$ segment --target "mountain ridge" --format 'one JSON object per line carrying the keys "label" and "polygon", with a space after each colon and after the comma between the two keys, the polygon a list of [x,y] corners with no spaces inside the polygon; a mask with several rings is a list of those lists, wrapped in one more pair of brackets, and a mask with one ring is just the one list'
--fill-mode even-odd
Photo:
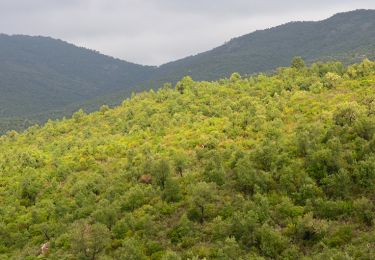
{"label": "mountain ridge", "polygon": [[[243,75],[264,72],[272,72],[275,68],[288,65],[293,56],[302,56],[308,64],[318,60],[338,60],[348,64],[360,61],[366,58],[375,59],[375,10],[361,10],[339,13],[321,21],[291,22],[263,30],[258,30],[248,34],[233,38],[224,44],[208,51],[167,63],[157,67],[141,65],[125,61],[82,47],[78,47],[62,40],[56,40],[50,37],[0,34],[0,94],[0,126],[0,133],[13,128],[24,129],[23,121],[44,122],[49,118],[67,116],[80,107],[90,111],[96,110],[103,104],[115,105],[130,96],[132,92],[140,92],[151,88],[157,89],[167,82],[175,83],[183,77],[189,75],[196,80],[212,80],[229,77],[232,72],[238,72]],[[12,117],[17,123],[20,127],[12,126]]]}
{"label": "mountain ridge", "polygon": [[[256,66],[259,63],[264,62],[264,59],[255,59],[252,64],[248,63],[241,64],[246,58],[252,55],[256,57],[260,52],[263,57],[267,52],[278,51],[279,45],[287,40],[289,36],[294,36],[294,39],[301,41],[301,37],[306,35],[295,36],[298,33],[307,29],[315,29],[315,27],[320,25],[331,26],[348,18],[358,22],[358,17],[372,16],[366,19],[371,21],[372,29],[371,40],[367,41],[366,45],[375,42],[375,33],[373,28],[375,27],[375,10],[368,10],[362,9],[349,12],[339,13],[321,21],[315,21],[291,22],[264,30],[260,30],[231,39],[230,41],[209,51],[162,65],[160,69],[167,68],[163,73],[174,74],[169,71],[175,69],[174,73],[178,75],[177,79],[190,72],[191,76],[200,80],[212,79],[215,77],[224,77],[229,76],[232,71],[237,71],[243,74],[253,73],[265,71],[276,68],[280,66],[286,66],[293,56],[301,56],[310,61],[321,59],[324,55],[312,57],[314,55],[307,55],[301,51],[297,53],[295,49],[285,57],[281,57],[280,59],[272,60],[272,64]],[[199,71],[208,71],[203,67],[210,67],[210,63],[215,63],[215,59],[217,60],[219,55],[225,56],[228,53],[232,54],[234,49],[241,47],[243,43],[251,45],[246,47],[245,53],[239,53],[240,58],[233,57],[238,59],[237,64],[228,67],[224,69],[219,69],[219,75],[212,73],[214,75],[211,78],[202,76]],[[274,35],[279,33],[278,38],[273,40],[278,44],[273,45],[266,41],[275,36]],[[181,71],[176,71],[176,67],[181,66],[182,62],[182,67],[186,66],[191,68]],[[249,49],[253,51],[250,54],[246,53]],[[204,58],[211,55],[207,62]],[[317,37],[317,34],[311,34],[311,37]],[[319,52],[324,51],[320,47]],[[229,48],[232,52],[226,52]],[[257,46],[250,46],[255,43]],[[371,46],[375,48],[375,43]],[[301,46],[300,42],[297,47]],[[332,48],[336,47],[335,43]],[[331,53],[335,51],[331,49]],[[275,58],[275,54],[271,57]],[[259,49],[254,50],[254,47]]]}
{"label": "mountain ridge", "polygon": [[[13,36],[2,34],[0,38],[0,56],[1,60],[0,83],[0,89],[2,93],[2,103],[13,109],[8,109],[7,113],[14,116],[28,112],[35,113],[42,112],[47,108],[57,109],[73,103],[83,101],[114,91],[123,89],[122,85],[133,85],[147,77],[147,73],[154,68],[135,64],[113,58],[85,48],[76,46],[61,40],[57,40],[50,37],[17,35]],[[20,98],[24,100],[35,98],[28,103],[28,110],[18,111],[12,107],[13,98]],[[46,107],[38,108],[35,103],[44,99]],[[12,110],[16,113],[11,114]]]}

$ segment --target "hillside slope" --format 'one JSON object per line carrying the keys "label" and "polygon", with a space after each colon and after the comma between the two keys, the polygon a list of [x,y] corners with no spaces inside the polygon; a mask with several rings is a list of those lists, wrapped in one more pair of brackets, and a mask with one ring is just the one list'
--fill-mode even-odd
{"label": "hillside slope", "polygon": [[375,58],[375,10],[358,10],[350,12],[337,14],[325,20],[317,22],[293,22],[265,30],[257,31],[231,40],[227,43],[210,51],[163,65],[157,71],[157,77],[160,81],[167,80],[173,81],[190,74],[196,80],[211,80],[228,76],[235,71],[246,74],[269,71],[281,66],[288,66],[291,59],[295,56],[301,56],[308,61],[327,59],[332,60],[336,59],[350,63],[361,60],[365,57]]}
{"label": "hillside slope", "polygon": [[33,127],[21,134],[11,132],[0,138],[0,259],[34,259],[38,256],[51,259],[301,259],[305,256],[309,259],[375,259],[374,199],[375,189],[375,63],[368,61],[346,68],[337,63],[317,64],[307,68],[296,59],[292,68],[281,69],[274,75],[267,77],[263,75],[242,78],[237,74],[217,82],[194,82],[189,76],[180,81],[174,90],[167,86],[162,89],[138,94],[114,109],[103,106],[98,112],[87,115],[80,111],[74,114],[72,119],[48,122],[43,128]]}
{"label": "hillside slope", "polygon": [[81,102],[114,92],[132,87],[128,95],[133,91],[136,84],[147,79],[154,68],[130,63],[109,57],[87,49],[77,47],[62,41],[46,37],[34,37],[17,35],[11,36],[0,34],[0,117],[12,117],[19,116],[25,117],[47,111],[60,109],[68,105]]}

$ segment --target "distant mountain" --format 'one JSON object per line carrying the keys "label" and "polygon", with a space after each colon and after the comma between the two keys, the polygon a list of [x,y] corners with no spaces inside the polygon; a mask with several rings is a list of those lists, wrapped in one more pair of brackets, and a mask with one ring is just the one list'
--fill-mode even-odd
{"label": "distant mountain", "polygon": [[0,34],[0,117],[11,117],[20,116],[24,117],[52,110],[60,109],[72,104],[81,102],[121,90],[125,90],[150,77],[155,68],[147,66],[141,66],[103,55],[95,51],[77,47],[60,40],[56,40],[48,37],[35,37],[18,35],[12,36]]}
{"label": "distant mountain", "polygon": [[227,76],[236,71],[242,74],[248,74],[272,70],[280,66],[287,66],[293,56],[301,56],[308,61],[338,59],[348,63],[352,63],[367,57],[371,58],[375,57],[375,10],[357,10],[350,12],[337,14],[330,18],[319,22],[293,22],[265,30],[257,31],[231,40],[227,43],[210,51],[162,65],[157,71],[156,79],[160,81],[167,80],[177,80],[183,76],[189,75],[198,80],[210,80]]}
{"label": "distant mountain", "polygon": [[81,107],[90,111],[105,103],[117,104],[132,93],[151,88],[157,88],[166,82],[175,82],[187,74],[198,80],[212,80],[225,77],[236,71],[242,74],[251,74],[259,72],[269,72],[280,66],[287,66],[294,56],[301,56],[308,62],[319,60],[340,60],[346,63],[353,63],[366,58],[375,59],[375,10],[358,10],[350,12],[337,14],[330,18],[319,22],[293,22],[269,29],[254,32],[231,40],[225,44],[212,50],[163,65],[159,67],[144,66],[131,63],[103,55],[95,51],[77,47],[63,41],[47,37],[11,36],[0,34],[0,133],[12,128],[23,129],[30,124],[53,117],[62,117]]}

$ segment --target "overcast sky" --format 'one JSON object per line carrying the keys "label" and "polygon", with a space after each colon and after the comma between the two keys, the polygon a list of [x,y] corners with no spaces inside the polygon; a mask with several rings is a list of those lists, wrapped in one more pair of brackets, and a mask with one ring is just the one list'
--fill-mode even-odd
{"label": "overcast sky", "polygon": [[211,49],[234,37],[249,33],[258,29],[263,29],[291,21],[302,20],[319,20],[327,18],[335,13],[357,9],[375,9],[375,0],[0,0],[0,32],[10,34],[42,35],[62,39],[77,45],[97,50],[105,54],[141,64],[156,65]]}

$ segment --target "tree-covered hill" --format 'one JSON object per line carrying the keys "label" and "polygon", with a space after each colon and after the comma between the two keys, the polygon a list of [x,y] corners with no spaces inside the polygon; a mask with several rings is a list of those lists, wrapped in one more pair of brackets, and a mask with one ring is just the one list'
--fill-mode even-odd
{"label": "tree-covered hill", "polygon": [[[10,36],[0,33],[0,117],[18,117],[27,118],[33,115],[50,111],[61,109],[69,105],[79,103],[120,90],[124,91],[134,86],[141,81],[146,81],[154,68],[130,63],[100,54],[94,51],[72,45],[65,42],[47,37],[35,37],[19,35]],[[134,88],[128,92],[129,96]]]}
{"label": "tree-covered hill", "polygon": [[166,64],[161,66],[156,72],[161,79],[175,80],[189,74],[196,80],[210,80],[229,76],[234,70],[243,74],[248,74],[272,70],[280,66],[287,66],[292,57],[301,56],[309,62],[326,59],[331,60],[335,59],[350,63],[362,60],[364,57],[375,58],[375,10],[357,10],[352,12],[340,13],[323,21],[315,22],[292,22],[272,28],[258,31],[233,39],[221,46],[210,51]]}
{"label": "tree-covered hill", "polygon": [[33,123],[44,122],[49,118],[57,118],[68,115],[78,107],[82,107],[89,112],[105,103],[118,104],[133,93],[152,88],[157,89],[167,82],[175,82],[187,74],[198,80],[213,80],[229,76],[234,70],[244,74],[271,71],[280,66],[287,66],[292,57],[300,55],[309,63],[318,60],[339,60],[347,64],[359,61],[366,57],[371,59],[375,58],[375,10],[358,10],[351,12],[338,14],[326,20],[318,22],[293,22],[273,28],[259,31],[233,39],[227,43],[210,51],[166,64],[157,68],[133,64],[113,58],[51,38],[45,37],[16,36],[0,35],[0,135],[10,129],[23,129]]}
{"label": "tree-covered hill", "polygon": [[291,68],[281,68],[271,76],[259,75],[243,78],[235,72],[230,78],[212,82],[196,82],[187,76],[174,86],[168,85],[159,90],[139,93],[112,110],[105,106],[90,115],[78,110],[71,119],[48,122],[44,127],[32,127],[23,133],[10,132],[0,138],[0,259],[298,259],[375,259],[375,63],[367,60],[346,69],[341,63],[318,63],[306,68],[301,59],[294,59]]}

